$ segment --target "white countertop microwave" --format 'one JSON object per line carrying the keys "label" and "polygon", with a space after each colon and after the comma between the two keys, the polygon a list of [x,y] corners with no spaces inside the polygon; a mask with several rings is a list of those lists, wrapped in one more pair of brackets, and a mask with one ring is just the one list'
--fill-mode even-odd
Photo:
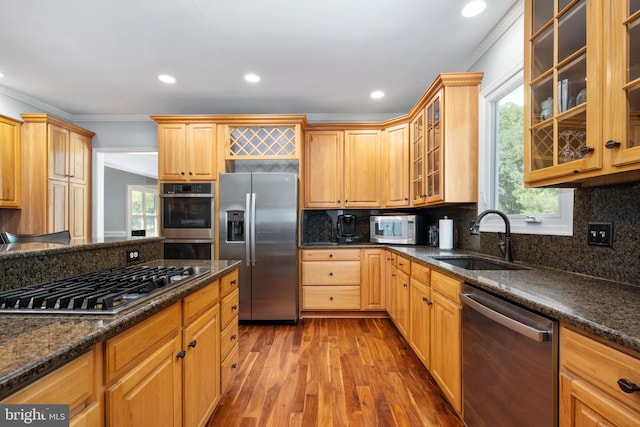
{"label": "white countertop microwave", "polygon": [[418,215],[374,215],[370,217],[370,241],[374,243],[397,244],[410,244],[415,245],[424,243],[426,236],[426,230],[424,230],[424,218]]}

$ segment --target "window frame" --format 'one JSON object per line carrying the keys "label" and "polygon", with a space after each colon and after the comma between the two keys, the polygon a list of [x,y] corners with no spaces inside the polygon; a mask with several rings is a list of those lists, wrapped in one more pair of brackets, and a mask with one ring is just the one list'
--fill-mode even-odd
{"label": "window frame", "polygon": [[[156,200],[156,212],[155,219],[157,236],[145,236],[148,237],[155,237],[159,236],[159,218],[160,214],[159,209],[159,194],[157,186],[141,184],[127,184],[127,213],[126,232],[126,236],[131,236],[132,228],[132,219],[133,215],[132,210],[132,191],[139,191],[145,193],[153,193]],[[142,214],[144,226],[145,231],[147,220],[150,216]]]}
{"label": "window frame", "polygon": [[[523,64],[519,63],[481,91],[480,98],[479,174],[478,179],[479,190],[478,213],[495,207],[495,191],[497,187],[495,170],[496,160],[496,147],[494,143],[497,122],[494,109],[497,102],[512,91],[520,84],[524,84]],[[511,225],[511,233],[516,234],[529,234],[573,236],[573,217],[574,189],[558,188],[558,214],[540,214],[532,216],[508,214]],[[479,229],[484,232],[503,232],[505,227],[502,219],[495,215],[489,215],[483,219]]]}

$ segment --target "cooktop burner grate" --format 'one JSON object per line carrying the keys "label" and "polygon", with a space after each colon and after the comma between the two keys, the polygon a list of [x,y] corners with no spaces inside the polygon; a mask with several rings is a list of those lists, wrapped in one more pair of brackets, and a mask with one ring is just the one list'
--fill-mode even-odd
{"label": "cooktop burner grate", "polygon": [[131,266],[96,272],[74,277],[0,292],[0,312],[39,313],[73,313],[114,314],[124,308],[146,299],[148,295],[176,284],[192,279],[203,272],[196,267],[153,266]]}

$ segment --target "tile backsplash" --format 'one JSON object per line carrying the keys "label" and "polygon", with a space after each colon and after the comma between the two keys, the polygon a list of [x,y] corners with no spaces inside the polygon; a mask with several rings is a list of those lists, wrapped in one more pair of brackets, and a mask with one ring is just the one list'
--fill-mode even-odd
{"label": "tile backsplash", "polygon": [[[576,189],[574,203],[574,236],[557,236],[522,234],[512,234],[512,248],[514,259],[537,265],[633,284],[640,285],[640,182],[626,184]],[[426,216],[429,225],[437,225],[438,219],[447,216],[454,219],[454,248],[496,256],[500,256],[497,243],[498,239],[496,233],[482,233],[478,236],[469,235],[468,224],[476,218],[478,212],[476,204],[467,204],[409,211]],[[353,213],[357,216],[356,230],[362,242],[369,242],[369,216],[382,212],[377,210],[316,210],[303,212],[303,243],[335,242],[337,216],[341,213]],[[587,246],[587,226],[589,222],[613,222],[613,247]]]}

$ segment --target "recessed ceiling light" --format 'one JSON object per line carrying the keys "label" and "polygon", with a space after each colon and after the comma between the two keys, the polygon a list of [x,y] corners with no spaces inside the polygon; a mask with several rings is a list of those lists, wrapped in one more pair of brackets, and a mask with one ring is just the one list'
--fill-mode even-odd
{"label": "recessed ceiling light", "polygon": [[4,76],[4,74],[0,72],[0,78],[3,78]]}
{"label": "recessed ceiling light", "polygon": [[465,17],[472,17],[477,15],[483,12],[486,7],[486,2],[482,0],[474,0],[467,3],[463,8],[460,14]]}
{"label": "recessed ceiling light", "polygon": [[176,82],[176,79],[172,76],[164,74],[160,75],[158,77],[159,80],[165,83],[172,84]]}
{"label": "recessed ceiling light", "polygon": [[380,99],[384,97],[384,92],[379,90],[378,90],[371,92],[370,97],[373,99]]}
{"label": "recessed ceiling light", "polygon": [[261,80],[260,76],[256,75],[257,74],[249,73],[251,74],[246,74],[244,78],[245,78],[246,81],[252,83],[256,83],[260,81]]}

